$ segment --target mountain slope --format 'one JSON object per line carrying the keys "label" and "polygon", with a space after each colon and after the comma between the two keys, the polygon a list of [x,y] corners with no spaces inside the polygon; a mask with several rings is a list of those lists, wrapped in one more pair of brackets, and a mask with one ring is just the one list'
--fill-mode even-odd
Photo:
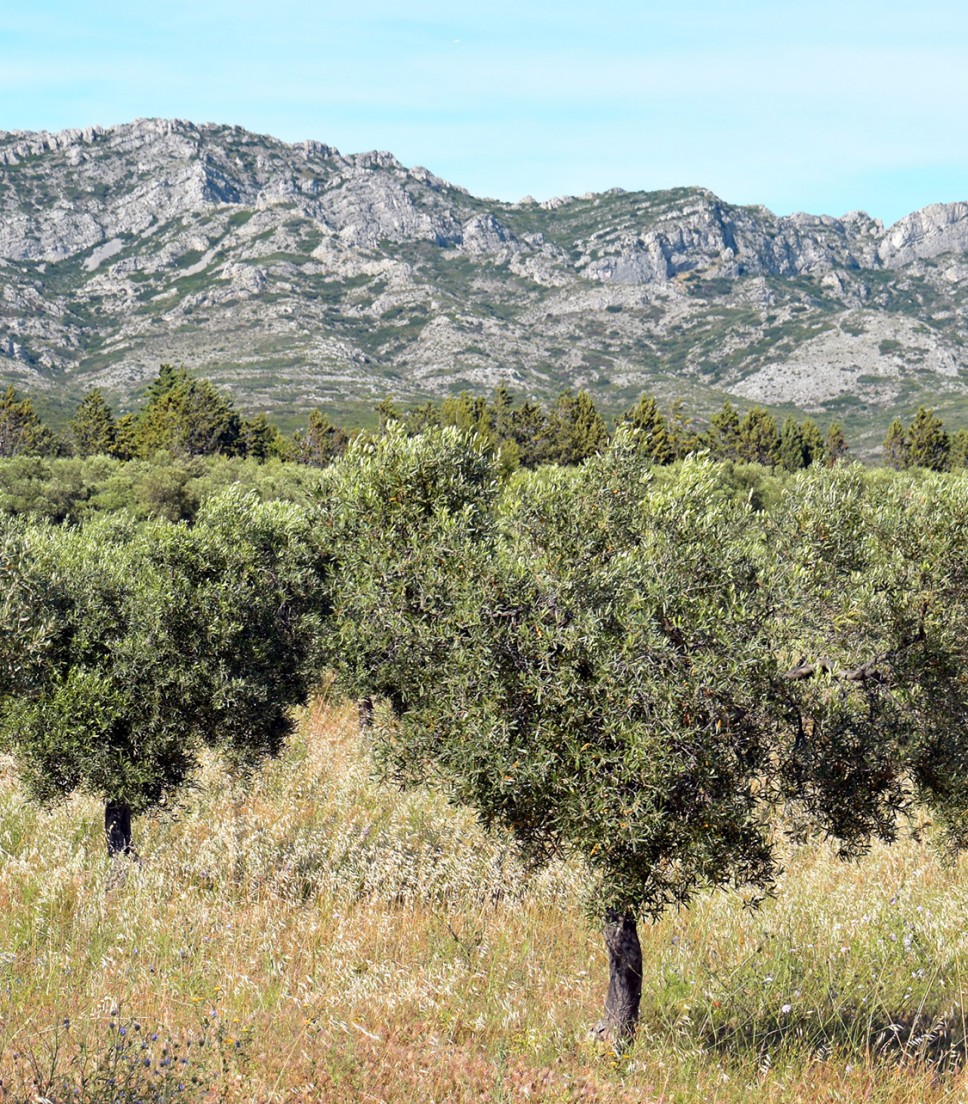
{"label": "mountain slope", "polygon": [[237,128],[143,119],[121,126],[61,132],[0,134],[0,375],[32,394],[67,403],[98,384],[124,405],[162,361],[184,362],[234,390],[241,403],[286,417],[315,404],[367,403],[390,392],[404,399],[507,384],[541,398],[568,386],[588,387],[607,408],[619,409],[644,389],[684,396],[701,410],[726,396],[878,421],[882,412],[926,400],[956,411],[968,406],[964,337],[968,303],[968,204],[936,205],[886,228],[866,215],[777,217],[764,208],[734,207],[702,189],[603,194],[510,204],[476,198],[421,168],[406,169],[386,152],[347,156],[313,141],[293,146]]}

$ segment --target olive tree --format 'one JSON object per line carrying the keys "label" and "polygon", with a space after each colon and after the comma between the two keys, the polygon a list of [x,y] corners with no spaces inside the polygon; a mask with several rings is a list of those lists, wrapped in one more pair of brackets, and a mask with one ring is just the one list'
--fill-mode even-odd
{"label": "olive tree", "polygon": [[968,837],[968,484],[948,477],[870,479],[857,467],[807,474],[792,486],[768,529],[769,546],[776,559],[772,571],[775,649],[787,665],[777,689],[778,702],[794,735],[781,766],[785,794],[810,811],[812,822],[840,841],[845,858],[863,850],[872,836],[891,841],[900,827],[899,815],[919,807],[929,807],[949,846],[960,849]]}
{"label": "olive tree", "polygon": [[15,694],[28,692],[42,677],[50,662],[52,647],[57,635],[58,601],[59,580],[52,576],[42,580],[33,568],[29,543],[25,536],[24,523],[11,519],[0,519],[0,709]]}
{"label": "olive tree", "polygon": [[497,466],[476,438],[451,426],[411,438],[400,424],[390,420],[380,438],[358,438],[325,475],[320,497],[322,530],[336,560],[328,582],[333,625],[327,635],[327,657],[345,692],[360,702],[364,728],[376,696],[387,701],[398,715],[406,713],[418,696],[434,697],[441,664],[447,661],[449,647],[444,626],[455,613],[477,562],[491,547],[494,525],[493,508],[498,490]]}
{"label": "olive tree", "polygon": [[[578,856],[588,871],[589,905],[602,919],[611,975],[601,1030],[619,1041],[629,1036],[638,1017],[642,961],[637,922],[686,901],[700,888],[719,885],[767,889],[777,871],[760,781],[771,765],[772,723],[766,704],[775,669],[763,615],[754,515],[719,483],[714,466],[687,462],[674,480],[655,488],[634,449],[620,444],[578,473],[552,473],[523,487],[508,509],[487,589],[471,612],[484,630],[458,649],[444,713],[458,723],[436,742],[424,717],[414,717],[417,736],[404,732],[397,756],[417,755],[447,777],[457,794],[480,810],[486,822],[507,825],[532,857]],[[429,703],[430,719],[439,725],[435,703]]]}
{"label": "olive tree", "polygon": [[[629,1038],[637,1022],[642,980],[638,923],[710,886],[737,886],[756,898],[771,891],[777,872],[778,810],[799,835],[818,830],[839,839],[846,855],[861,852],[873,836],[892,838],[898,817],[918,797],[942,806],[953,828],[960,829],[965,788],[929,776],[939,752],[965,760],[963,690],[940,694],[964,670],[957,632],[946,627],[929,591],[935,561],[955,554],[966,529],[943,494],[931,507],[941,535],[926,542],[917,523],[899,522],[892,490],[869,495],[856,473],[816,471],[797,483],[774,526],[732,495],[713,463],[687,461],[670,479],[654,482],[632,436],[621,431],[609,451],[574,470],[547,471],[514,482],[498,503],[489,477],[440,436],[382,442],[382,461],[358,455],[335,473],[328,510],[336,529],[335,609],[343,643],[342,677],[356,694],[383,694],[397,718],[374,732],[376,753],[397,777],[442,784],[454,799],[475,808],[484,823],[509,830],[533,860],[575,855],[585,864],[590,907],[602,918],[611,974],[602,1031],[618,1041]],[[944,586],[954,595],[963,569],[950,569]]]}
{"label": "olive tree", "polygon": [[317,677],[321,620],[325,612],[321,574],[325,567],[304,511],[282,503],[260,503],[253,495],[227,494],[202,509],[193,527],[158,521],[137,523],[125,516],[100,519],[76,530],[35,527],[25,532],[35,580],[58,579],[60,614],[42,675],[7,700],[3,721],[5,741],[16,757],[25,787],[41,802],[51,802],[79,789],[103,799],[108,853],[131,852],[131,817],[166,801],[189,777],[204,745],[224,750],[233,765],[245,768],[278,751],[291,726],[290,707],[304,702]]}
{"label": "olive tree", "polygon": [[344,682],[356,694],[384,695],[398,718],[376,734],[377,754],[397,777],[443,783],[454,798],[475,808],[485,824],[509,829],[532,859],[576,853],[587,861],[594,904],[607,918],[606,935],[613,966],[607,1013],[616,1033],[627,1032],[637,1009],[634,980],[642,965],[634,920],[688,897],[699,883],[768,882],[774,863],[752,780],[768,749],[753,718],[768,674],[755,599],[755,576],[738,507],[727,492],[714,493],[708,469],[689,467],[695,501],[684,511],[681,485],[654,496],[644,517],[639,506],[649,473],[632,445],[587,462],[580,472],[556,470],[522,485],[519,498],[499,517],[485,458],[460,438],[437,434],[353,448],[335,472],[328,509],[337,534],[334,609],[340,635],[335,657]]}

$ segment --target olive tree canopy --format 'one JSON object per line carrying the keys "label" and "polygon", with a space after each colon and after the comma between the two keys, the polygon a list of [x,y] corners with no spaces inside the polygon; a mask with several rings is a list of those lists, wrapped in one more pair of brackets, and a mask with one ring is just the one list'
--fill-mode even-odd
{"label": "olive tree canopy", "polygon": [[846,856],[861,853],[873,837],[894,838],[898,814],[925,800],[940,810],[956,845],[964,834],[968,765],[964,665],[966,495],[950,486],[916,494],[863,478],[856,469],[809,471],[792,484],[776,516],[768,519],[734,498],[711,462],[687,461],[671,477],[654,481],[633,433],[620,432],[609,450],[575,470],[546,470],[513,480],[498,499],[496,470],[471,440],[444,430],[409,439],[392,431],[381,443],[354,446],[333,472],[323,513],[337,553],[332,581],[339,640],[331,659],[355,696],[383,695],[396,717],[374,733],[376,753],[396,777],[440,784],[489,824],[509,830],[533,858],[577,854],[586,864],[590,902],[605,920],[612,975],[604,1026],[618,1038],[634,1029],[642,980],[636,922],[711,886],[743,887],[755,897],[770,891],[777,873],[777,812],[797,835],[818,831],[838,839]]}
{"label": "olive tree canopy", "polygon": [[78,529],[31,526],[21,535],[30,560],[26,584],[54,595],[57,617],[32,677],[13,688],[4,705],[3,734],[29,791],[41,801],[53,801],[79,788],[104,800],[109,852],[131,850],[130,817],[157,805],[178,790],[195,767],[200,749],[208,744],[225,752],[234,765],[246,767],[278,751],[292,724],[290,707],[303,703],[319,675],[318,647],[325,608],[322,574],[325,568],[305,512],[284,503],[260,503],[253,494],[227,493],[203,508],[194,525],[134,521],[123,515],[96,520]]}

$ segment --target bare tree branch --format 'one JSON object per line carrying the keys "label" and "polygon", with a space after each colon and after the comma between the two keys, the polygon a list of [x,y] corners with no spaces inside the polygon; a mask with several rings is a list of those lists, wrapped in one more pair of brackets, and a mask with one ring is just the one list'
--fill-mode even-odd
{"label": "bare tree branch", "polygon": [[797,681],[825,674],[840,682],[861,682],[870,681],[882,683],[887,682],[887,673],[883,668],[888,667],[904,653],[925,640],[924,618],[922,612],[917,631],[913,636],[902,641],[895,649],[879,654],[851,669],[841,669],[829,658],[821,658],[811,663],[801,662],[783,674],[781,678],[786,681]]}

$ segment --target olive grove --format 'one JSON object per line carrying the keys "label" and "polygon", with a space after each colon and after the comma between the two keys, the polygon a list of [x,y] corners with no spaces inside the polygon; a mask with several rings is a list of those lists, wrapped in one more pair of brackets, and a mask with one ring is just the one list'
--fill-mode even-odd
{"label": "olive grove", "polygon": [[312,506],[262,501],[238,490],[211,496],[188,523],[137,519],[122,510],[67,527],[7,518],[0,531],[0,735],[31,795],[47,803],[80,789],[103,800],[109,853],[131,852],[131,818],[177,795],[207,747],[220,751],[229,769],[245,772],[278,750],[325,667],[371,717],[367,740],[386,778],[438,787],[496,831],[508,834],[531,863],[570,858],[583,871],[589,911],[603,924],[610,974],[601,1033],[622,1046],[636,1030],[642,986],[641,924],[710,887],[734,888],[754,902],[774,891],[785,839],[833,838],[845,859],[862,854],[874,839],[890,841],[927,811],[939,843],[955,852],[968,842],[968,484],[959,476],[813,466],[772,489],[769,503],[740,491],[730,467],[700,457],[657,468],[642,426],[629,425],[579,467],[515,472],[486,440],[453,426],[412,431],[390,420],[381,436],[357,438],[321,476]]}

